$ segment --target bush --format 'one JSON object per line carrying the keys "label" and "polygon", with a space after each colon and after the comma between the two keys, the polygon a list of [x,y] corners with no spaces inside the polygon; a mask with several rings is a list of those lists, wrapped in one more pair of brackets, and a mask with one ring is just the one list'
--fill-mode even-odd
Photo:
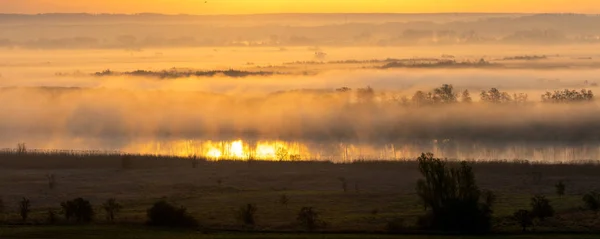
{"label": "bush", "polygon": [[311,207],[303,207],[299,212],[297,218],[297,220],[302,227],[306,230],[309,231],[313,231],[323,224],[319,218],[319,214]]}
{"label": "bush", "polygon": [[537,195],[531,198],[531,205],[532,207],[531,214],[533,218],[539,218],[540,220],[544,220],[545,218],[552,217],[554,214],[554,210],[552,206],[550,205],[550,201],[547,199],[542,195]]}
{"label": "bush", "polygon": [[255,213],[256,215],[257,210],[256,206],[252,204],[248,204],[246,205],[241,207],[237,213],[237,219],[242,223],[247,226],[254,226],[256,222]]}
{"label": "bush", "polygon": [[523,210],[523,209],[516,211],[513,215],[513,219],[522,227],[522,231],[525,232],[526,232],[528,226],[533,226],[533,219],[531,214],[532,213],[527,210]]}
{"label": "bush", "polygon": [[190,228],[197,227],[198,223],[195,218],[188,214],[185,207],[180,207],[178,208],[170,204],[164,200],[162,200],[155,203],[151,208],[147,210],[147,214],[148,220],[147,224],[151,226],[168,227],[175,227]]}
{"label": "bush", "polygon": [[563,196],[565,195],[566,187],[566,186],[562,180],[558,182],[555,186],[556,192],[558,196]]}
{"label": "bush", "polygon": [[582,199],[583,200],[586,207],[588,209],[597,213],[600,209],[600,194],[597,192],[590,192],[586,194],[585,194]]}
{"label": "bush", "polygon": [[64,214],[67,221],[71,220],[71,218],[75,218],[77,223],[90,223],[93,219],[94,213],[93,208],[90,202],[82,198],[76,198],[76,199],[60,203]]}
{"label": "bush", "polygon": [[[460,232],[478,232],[476,233],[488,232],[491,228],[491,224],[492,204],[495,200],[495,196],[490,192],[484,193],[484,198],[478,188],[471,167],[465,162],[461,163],[460,167],[456,168],[450,168],[440,159],[434,158],[432,153],[423,154],[418,158],[420,171],[425,178],[417,182],[417,193],[424,205],[429,211],[425,216],[419,219],[419,225],[427,229]],[[485,202],[479,203],[482,198]]]}

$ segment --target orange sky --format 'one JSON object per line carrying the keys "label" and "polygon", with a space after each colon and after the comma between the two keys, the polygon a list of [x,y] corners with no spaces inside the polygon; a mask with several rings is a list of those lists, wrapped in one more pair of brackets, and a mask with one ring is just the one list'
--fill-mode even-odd
{"label": "orange sky", "polygon": [[600,0],[205,0],[182,0],[0,0],[0,12],[7,13],[32,13],[65,12],[116,13],[134,13],[147,12],[171,14],[241,14],[264,13],[300,12],[377,12],[400,13],[431,12],[553,12],[600,13]]}

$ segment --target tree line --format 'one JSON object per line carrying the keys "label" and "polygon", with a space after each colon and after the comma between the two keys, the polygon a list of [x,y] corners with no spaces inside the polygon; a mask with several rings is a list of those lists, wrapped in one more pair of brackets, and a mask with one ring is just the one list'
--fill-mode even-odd
{"label": "tree line", "polygon": [[[445,84],[430,91],[417,91],[410,98],[406,96],[392,96],[391,99],[384,96],[380,97],[382,101],[389,101],[396,102],[402,105],[412,105],[416,106],[435,105],[443,105],[461,103],[469,104],[474,102],[471,92],[469,90],[457,91],[452,84]],[[566,103],[589,102],[594,101],[594,95],[592,90],[584,89],[579,90],[566,89],[550,92],[546,92],[540,96],[541,102],[548,103]],[[515,93],[511,94],[507,92],[499,90],[498,88],[491,88],[488,90],[482,90],[479,94],[479,102],[490,104],[523,104],[529,102],[529,95],[525,93]],[[335,89],[339,93],[350,93],[354,92],[359,103],[373,103],[377,101],[378,94],[374,89],[369,87],[353,89],[346,87]]]}

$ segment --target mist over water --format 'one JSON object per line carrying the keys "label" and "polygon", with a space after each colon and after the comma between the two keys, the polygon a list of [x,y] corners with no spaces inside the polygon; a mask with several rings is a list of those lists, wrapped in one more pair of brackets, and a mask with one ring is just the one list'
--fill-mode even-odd
{"label": "mist over water", "polygon": [[[378,20],[338,25],[320,19],[290,27],[263,25],[258,21],[252,26],[231,20],[214,25],[215,39],[201,39],[197,32],[187,37],[179,20],[172,23],[179,28],[149,28],[83,23],[88,30],[77,31],[86,36],[73,36],[73,30],[48,16],[48,26],[36,25],[51,36],[28,30],[14,30],[14,35],[0,34],[0,60],[0,148],[15,148],[18,143],[26,143],[29,149],[52,150],[57,149],[115,151],[137,154],[161,154],[214,159],[313,160],[349,161],[362,160],[396,160],[413,158],[423,152],[432,152],[440,157],[483,160],[522,159],[549,162],[584,160],[596,160],[600,151],[600,108],[596,101],[573,104],[552,104],[540,102],[542,94],[548,91],[567,89],[600,91],[600,63],[597,52],[597,28],[581,28],[576,31],[562,25],[556,30],[538,18],[574,25],[579,21],[593,21],[593,16],[515,16],[488,21],[482,16],[462,20],[441,18],[435,24],[402,18],[402,23],[382,23]],[[452,84],[458,95],[465,90],[470,90],[474,103],[417,106],[405,103],[418,91],[428,92],[444,84]],[[479,102],[479,92],[495,88],[510,94],[528,94],[527,103],[498,105]],[[440,59],[453,62],[448,68],[436,66],[385,68],[394,58],[399,62],[434,62]],[[220,71],[213,76],[160,77],[161,73]],[[221,73],[229,70],[244,72],[266,72],[270,74],[233,77]],[[358,89],[368,86],[375,90],[368,102],[360,98]],[[547,30],[524,30],[515,28],[514,21]],[[138,70],[159,74],[138,76],[127,74]],[[5,22],[0,28],[9,29],[19,23]],[[140,25],[149,26],[154,24],[139,16]],[[354,89],[348,92],[335,91],[343,87]],[[497,31],[488,24],[505,26]],[[389,29],[400,29],[398,35]]]}

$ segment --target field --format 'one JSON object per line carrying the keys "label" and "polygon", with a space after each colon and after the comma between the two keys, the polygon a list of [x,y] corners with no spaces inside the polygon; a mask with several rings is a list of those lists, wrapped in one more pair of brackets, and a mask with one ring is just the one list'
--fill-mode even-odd
{"label": "field", "polygon": [[[359,162],[343,164],[324,162],[301,162],[233,161],[201,162],[193,169],[191,160],[185,158],[133,157],[129,169],[123,169],[122,156],[100,155],[81,156],[65,154],[4,154],[0,161],[0,188],[8,214],[4,220],[7,225],[22,224],[17,212],[18,201],[23,197],[30,199],[33,210],[27,225],[45,225],[48,210],[53,209],[60,213],[60,202],[80,197],[90,200],[96,211],[95,224],[90,230],[66,226],[58,227],[4,227],[3,232],[15,237],[38,238],[55,230],[67,235],[71,231],[81,230],[93,237],[96,232],[113,231],[108,225],[100,205],[109,198],[115,198],[125,206],[115,222],[141,229],[146,221],[146,209],[161,198],[186,207],[190,213],[200,221],[202,231],[212,233],[248,230],[236,218],[236,210],[249,203],[257,205],[257,224],[253,231],[288,233],[302,231],[295,220],[300,207],[314,207],[327,225],[318,231],[329,233],[386,233],[389,221],[402,220],[401,230],[407,233],[415,233],[416,218],[426,212],[415,193],[415,185],[420,175],[415,161],[392,162]],[[536,194],[546,194],[557,212],[556,216],[536,225],[535,232],[591,233],[600,231],[598,220],[594,213],[583,211],[582,195],[600,187],[599,165],[592,162],[585,164],[541,164],[522,162],[474,162],[474,168],[479,186],[483,189],[491,190],[498,195],[498,201],[494,208],[494,233],[518,233],[521,229],[509,218],[517,209],[529,209],[530,197]],[[565,181],[567,194],[563,196],[556,196],[554,185],[560,180]],[[50,173],[56,176],[56,186],[50,190],[47,177]],[[214,237],[247,238],[242,234],[219,234]],[[182,238],[210,238],[214,236],[183,234]],[[115,230],[127,234],[132,228],[117,226]],[[285,205],[279,201],[284,194],[290,200]],[[293,238],[302,238],[302,235],[289,235]],[[346,193],[343,185],[342,181],[346,181]],[[59,214],[59,224],[64,224]]]}
{"label": "field", "polygon": [[3,238],[20,238],[29,239],[38,238],[85,239],[90,239],[111,238],[118,239],[147,238],[151,239],[156,238],[206,239],[273,239],[278,238],[301,239],[307,238],[326,239],[378,239],[380,238],[385,239],[389,238],[400,239],[454,239],[463,238],[468,239],[491,238],[522,239],[588,239],[597,238],[597,235],[591,234],[538,234],[518,235],[512,234],[480,236],[451,236],[419,235],[394,235],[372,234],[321,234],[291,233],[287,234],[277,233],[217,233],[209,234],[197,232],[188,232],[161,230],[150,230],[146,228],[140,228],[104,226],[89,226],[87,227],[38,227],[16,228],[3,228],[2,234]]}

